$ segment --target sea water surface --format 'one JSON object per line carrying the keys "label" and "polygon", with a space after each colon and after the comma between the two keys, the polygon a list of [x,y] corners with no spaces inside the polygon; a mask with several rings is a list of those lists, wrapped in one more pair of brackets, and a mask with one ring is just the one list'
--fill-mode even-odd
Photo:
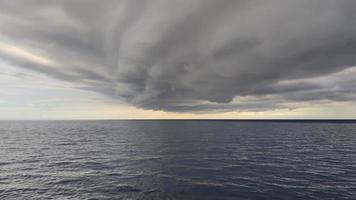
{"label": "sea water surface", "polygon": [[0,199],[156,199],[271,199],[275,200],[282,199],[356,199],[356,123],[337,121],[314,122],[302,121],[285,122],[279,121],[2,121],[0,125]]}

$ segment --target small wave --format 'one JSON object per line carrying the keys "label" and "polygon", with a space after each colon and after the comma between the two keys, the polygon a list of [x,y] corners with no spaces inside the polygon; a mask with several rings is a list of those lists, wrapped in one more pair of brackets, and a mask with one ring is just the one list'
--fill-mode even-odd
{"label": "small wave", "polygon": [[118,185],[120,186],[116,186],[116,191],[121,192],[141,192],[142,190],[133,186],[127,185]]}
{"label": "small wave", "polygon": [[199,186],[203,186],[214,187],[224,187],[224,184],[220,183],[211,182],[205,181],[194,181],[196,182],[192,182],[191,184]]}
{"label": "small wave", "polygon": [[67,161],[58,161],[60,162],[55,162],[47,164],[47,167],[57,167],[69,165],[74,163],[73,162]]}
{"label": "small wave", "polygon": [[155,193],[161,191],[158,189],[150,189],[152,190],[148,190],[143,192],[144,194],[148,194]]}
{"label": "small wave", "polygon": [[2,166],[12,164],[11,162],[0,162],[0,166]]}
{"label": "small wave", "polygon": [[68,142],[66,143],[60,143],[54,144],[57,146],[74,146],[78,144],[74,142]]}
{"label": "small wave", "polygon": [[115,176],[113,177],[120,176],[125,176],[121,173],[117,173],[113,172],[115,173],[109,173],[105,175],[108,176]]}
{"label": "small wave", "polygon": [[54,181],[56,182],[52,182],[49,184],[58,185],[64,185],[76,183],[84,181],[81,179],[61,179],[63,180]]}

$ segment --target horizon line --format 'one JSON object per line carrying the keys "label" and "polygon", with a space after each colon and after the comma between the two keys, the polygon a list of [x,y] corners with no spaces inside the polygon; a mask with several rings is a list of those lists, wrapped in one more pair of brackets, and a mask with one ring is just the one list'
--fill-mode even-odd
{"label": "horizon line", "polygon": [[309,122],[316,121],[333,121],[356,122],[356,119],[344,118],[346,119],[339,119],[327,118],[329,119],[323,118],[304,118],[282,119],[278,118],[274,119],[268,119],[264,118],[258,119],[247,119],[249,118],[243,119],[213,119],[215,118],[199,119],[190,118],[184,119],[176,119],[172,118],[162,119],[154,119],[156,118],[150,119],[117,119],[113,118],[111,119],[0,119],[0,123],[2,121],[244,121],[248,122],[259,121],[281,122],[285,121],[288,122],[292,122],[311,121]]}

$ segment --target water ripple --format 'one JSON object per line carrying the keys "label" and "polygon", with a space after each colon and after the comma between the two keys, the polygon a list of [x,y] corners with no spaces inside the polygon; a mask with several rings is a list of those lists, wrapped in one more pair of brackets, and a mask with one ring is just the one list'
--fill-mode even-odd
{"label": "water ripple", "polygon": [[300,122],[280,123],[275,122],[163,121],[57,121],[53,122],[0,122],[0,199],[135,199],[139,200],[152,199],[289,199],[355,199],[356,193],[356,123],[304,123]]}

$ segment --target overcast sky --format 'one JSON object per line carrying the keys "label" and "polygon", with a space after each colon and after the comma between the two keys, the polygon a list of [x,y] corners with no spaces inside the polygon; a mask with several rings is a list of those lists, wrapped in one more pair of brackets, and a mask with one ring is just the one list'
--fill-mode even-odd
{"label": "overcast sky", "polygon": [[0,0],[0,119],[85,119],[118,118],[356,118],[356,1],[350,0],[146,0]]}

